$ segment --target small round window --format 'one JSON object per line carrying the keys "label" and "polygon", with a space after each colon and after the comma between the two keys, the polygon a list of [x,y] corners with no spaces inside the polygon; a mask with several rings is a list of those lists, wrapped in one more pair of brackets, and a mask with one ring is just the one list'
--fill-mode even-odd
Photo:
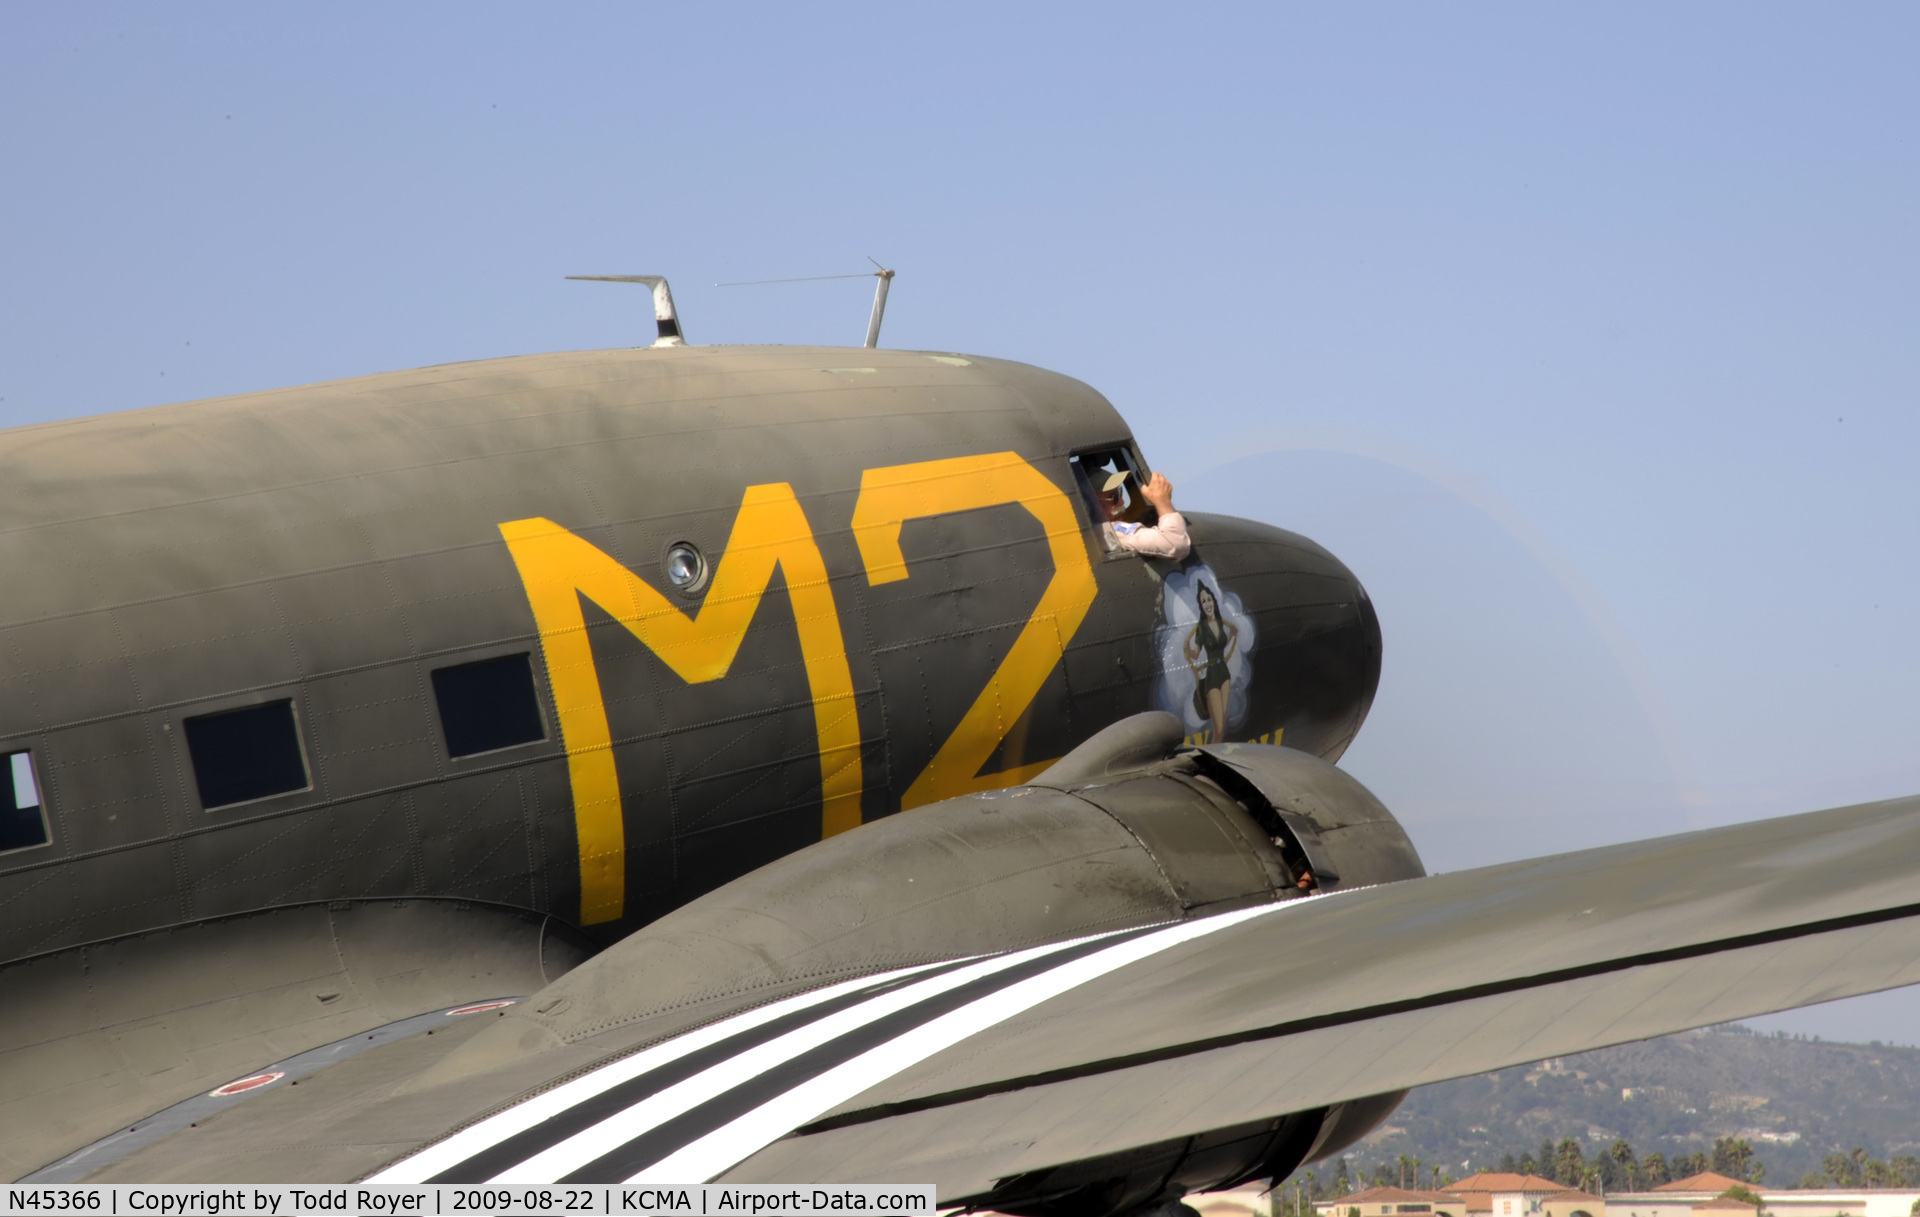
{"label": "small round window", "polygon": [[675,588],[685,594],[697,593],[707,581],[708,567],[705,557],[697,547],[687,542],[676,542],[668,548],[664,564],[666,576]]}

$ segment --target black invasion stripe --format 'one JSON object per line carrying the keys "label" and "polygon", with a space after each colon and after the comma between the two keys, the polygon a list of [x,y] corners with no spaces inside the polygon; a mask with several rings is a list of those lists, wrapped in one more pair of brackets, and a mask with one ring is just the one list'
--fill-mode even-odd
{"label": "black invasion stripe", "polygon": [[915,972],[909,976],[887,979],[749,1028],[657,1067],[588,1098],[538,1124],[514,1134],[431,1177],[427,1183],[476,1183],[485,1181],[578,1132],[651,1095],[752,1047],[904,984],[939,975],[977,961],[970,958]]}
{"label": "black invasion stripe", "polygon": [[[899,1010],[798,1055],[649,1130],[557,1181],[564,1183],[616,1183],[808,1080],[938,1017],[1024,980],[1112,946],[1167,928],[1163,923],[1075,944],[972,981]],[[743,1147],[743,1156],[759,1147]]]}
{"label": "black invasion stripe", "polygon": [[1715,954],[1920,917],[1920,902],[1622,957],[1340,1012],[1332,1012],[1215,1037],[866,1108],[825,1118],[795,1130],[790,1136],[811,1135],[1038,1086],[1043,1086],[1277,1038],[1614,973],[1645,966],[1689,960]]}

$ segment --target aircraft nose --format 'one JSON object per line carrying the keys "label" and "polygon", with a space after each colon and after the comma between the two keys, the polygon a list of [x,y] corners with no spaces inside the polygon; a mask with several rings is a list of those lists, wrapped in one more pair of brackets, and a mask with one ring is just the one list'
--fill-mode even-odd
{"label": "aircraft nose", "polygon": [[1332,553],[1304,536],[1265,524],[1229,516],[1185,514],[1195,546],[1189,559],[1162,578],[1163,622],[1156,639],[1160,662],[1159,707],[1182,717],[1194,742],[1254,741],[1279,744],[1337,761],[1368,714],[1378,683],[1382,652],[1380,629],[1373,605],[1356,576]]}

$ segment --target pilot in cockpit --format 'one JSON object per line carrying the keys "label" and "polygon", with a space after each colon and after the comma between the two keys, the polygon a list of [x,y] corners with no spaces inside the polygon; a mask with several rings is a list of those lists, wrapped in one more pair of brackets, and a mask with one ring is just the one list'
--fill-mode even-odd
{"label": "pilot in cockpit", "polygon": [[1184,519],[1173,507],[1171,483],[1162,473],[1153,473],[1139,495],[1158,515],[1152,523],[1144,522],[1145,511],[1134,510],[1129,493],[1130,471],[1117,470],[1107,475],[1096,493],[1102,517],[1101,531],[1110,548],[1118,546],[1143,555],[1179,561],[1190,552],[1191,542]]}

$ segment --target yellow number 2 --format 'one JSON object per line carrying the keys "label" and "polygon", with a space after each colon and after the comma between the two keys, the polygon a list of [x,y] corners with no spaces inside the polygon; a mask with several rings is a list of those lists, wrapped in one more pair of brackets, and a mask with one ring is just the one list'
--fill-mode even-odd
{"label": "yellow number 2", "polygon": [[1006,452],[866,470],[851,524],[871,585],[905,580],[909,574],[900,544],[901,525],[906,520],[1018,502],[1042,524],[1056,570],[1009,652],[954,731],[902,797],[903,809],[966,793],[1007,787],[1030,779],[1053,762],[1044,761],[989,775],[979,773],[1009,729],[1025,712],[1063,656],[1065,643],[1078,630],[1095,598],[1097,587],[1076,511],[1068,496],[1017,454]]}

